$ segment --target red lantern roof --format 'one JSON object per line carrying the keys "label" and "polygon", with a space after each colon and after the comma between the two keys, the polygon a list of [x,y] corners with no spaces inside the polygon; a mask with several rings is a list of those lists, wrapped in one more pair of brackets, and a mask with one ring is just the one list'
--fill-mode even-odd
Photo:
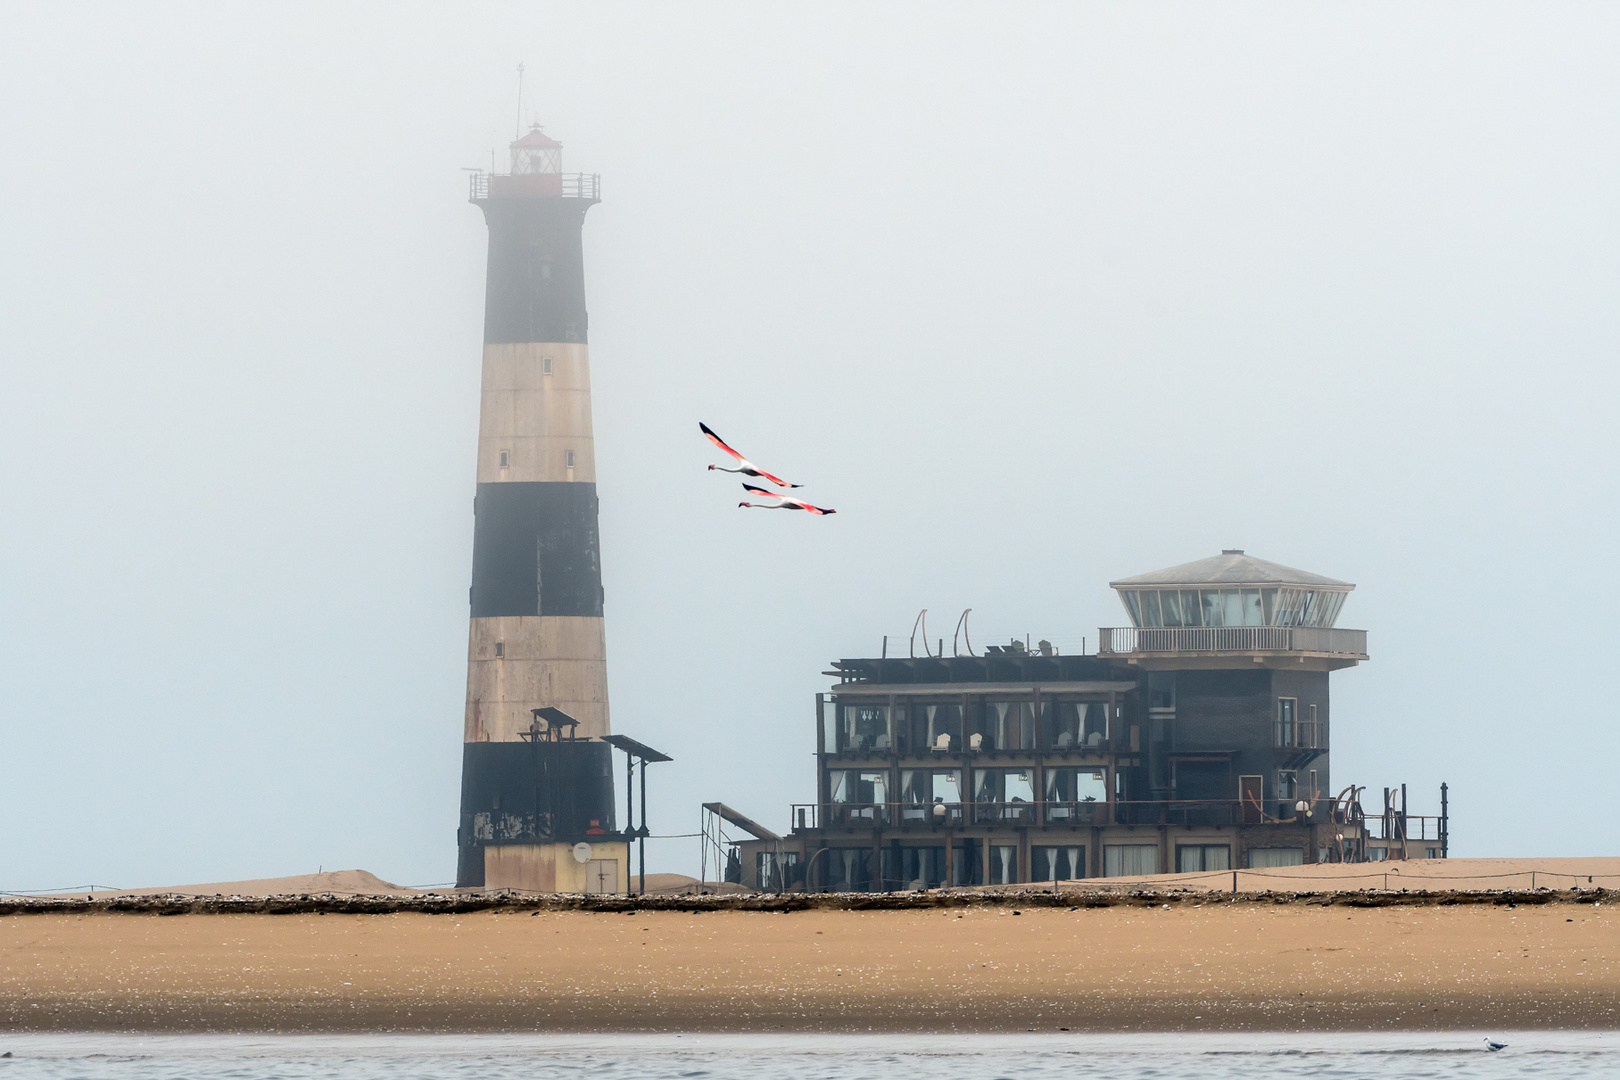
{"label": "red lantern roof", "polygon": [[562,144],[545,135],[538,124],[532,126],[530,132],[519,139],[510,144],[511,148],[516,149],[537,148],[542,149],[561,148]]}

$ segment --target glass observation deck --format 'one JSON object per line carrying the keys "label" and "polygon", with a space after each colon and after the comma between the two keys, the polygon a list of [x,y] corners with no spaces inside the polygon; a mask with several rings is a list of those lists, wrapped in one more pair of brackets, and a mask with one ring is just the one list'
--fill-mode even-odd
{"label": "glass observation deck", "polygon": [[1298,654],[1357,660],[1366,658],[1366,631],[1336,628],[1337,617],[1355,585],[1251,557],[1241,550],[1229,549],[1214,557],[1109,583],[1118,593],[1132,626],[1099,629],[1099,652],[1104,655],[1189,654]]}

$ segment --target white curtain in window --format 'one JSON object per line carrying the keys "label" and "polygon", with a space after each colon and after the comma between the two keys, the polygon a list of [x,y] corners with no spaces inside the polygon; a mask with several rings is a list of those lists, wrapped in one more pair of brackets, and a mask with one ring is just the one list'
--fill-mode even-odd
{"label": "white curtain in window", "polygon": [[1135,876],[1144,876],[1158,873],[1158,845],[1104,845],[1104,876],[1110,877]]}
{"label": "white curtain in window", "polygon": [[1256,869],[1304,865],[1304,850],[1297,848],[1251,848],[1248,853],[1250,867]]}
{"label": "white curtain in window", "polygon": [[1016,856],[1017,848],[1013,846],[993,845],[991,849],[992,865],[992,884],[1016,884]]}

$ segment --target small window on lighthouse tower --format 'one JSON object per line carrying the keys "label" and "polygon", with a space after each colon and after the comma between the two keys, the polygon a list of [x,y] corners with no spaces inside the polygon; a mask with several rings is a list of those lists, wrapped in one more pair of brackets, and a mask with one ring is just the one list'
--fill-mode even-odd
{"label": "small window on lighthouse tower", "polygon": [[498,641],[495,644],[495,654],[496,658],[504,658],[504,642]]}
{"label": "small window on lighthouse tower", "polygon": [[552,364],[553,362],[551,357],[545,357],[543,360],[543,375],[551,375],[553,370]]}
{"label": "small window on lighthouse tower", "polygon": [[574,467],[575,463],[575,455],[574,451],[570,450],[566,452],[566,466],[570,468]]}
{"label": "small window on lighthouse tower", "polygon": [[506,469],[509,465],[509,456],[508,451],[502,450],[499,455],[499,466]]}

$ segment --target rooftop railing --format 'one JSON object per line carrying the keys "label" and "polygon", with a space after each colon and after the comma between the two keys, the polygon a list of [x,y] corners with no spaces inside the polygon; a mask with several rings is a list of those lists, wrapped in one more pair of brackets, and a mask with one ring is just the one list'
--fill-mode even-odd
{"label": "rooftop railing", "polygon": [[1099,629],[1099,655],[1217,653],[1307,653],[1366,658],[1366,630],[1334,628],[1261,626],[1257,627],[1175,627],[1157,628],[1115,627]]}

